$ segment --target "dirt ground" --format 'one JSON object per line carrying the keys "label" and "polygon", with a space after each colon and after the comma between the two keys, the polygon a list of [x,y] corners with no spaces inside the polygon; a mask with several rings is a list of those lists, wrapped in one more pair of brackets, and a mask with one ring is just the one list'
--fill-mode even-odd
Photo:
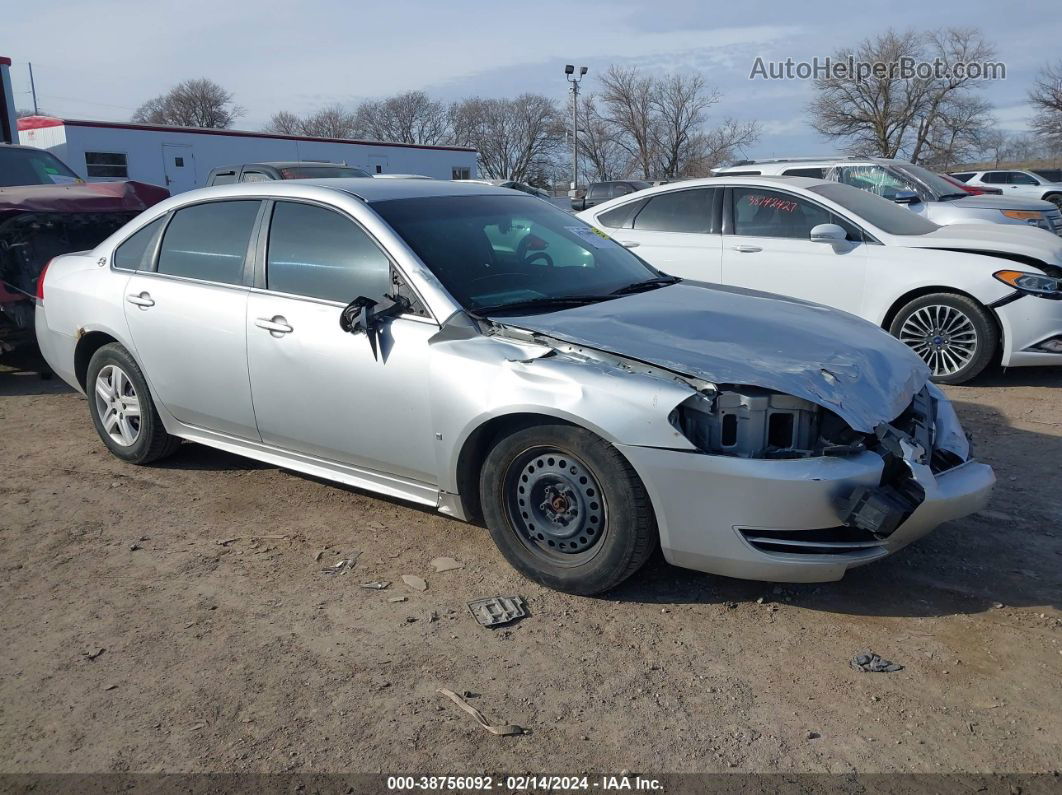
{"label": "dirt ground", "polygon": [[[999,482],[989,510],[941,529],[889,560],[853,572],[837,584],[797,586],[742,582],[671,568],[659,557],[616,592],[595,600],[554,593],[524,581],[508,567],[482,528],[188,443],[163,464],[139,469],[112,458],[94,434],[84,399],[57,382],[9,367],[0,373],[0,773],[133,771],[638,772],[1050,772],[1059,769],[1062,740],[1062,371],[1030,370],[993,374],[972,387],[948,389],[981,457],[995,467]],[[496,594],[523,594],[532,615],[509,629],[482,629],[467,612],[466,601]],[[460,691],[494,723],[516,723],[531,730],[521,737],[493,737],[435,689]],[[865,648],[905,666],[896,674],[854,672],[847,661]],[[321,569],[359,552],[354,570],[332,577]],[[436,574],[428,561],[450,555],[465,568]],[[402,584],[404,573],[423,577],[429,589],[419,593]],[[360,588],[373,579],[392,582],[386,591]]]}

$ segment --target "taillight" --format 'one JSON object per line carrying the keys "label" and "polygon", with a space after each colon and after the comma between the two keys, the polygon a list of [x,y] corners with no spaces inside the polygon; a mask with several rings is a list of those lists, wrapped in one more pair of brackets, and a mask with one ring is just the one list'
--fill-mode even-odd
{"label": "taillight", "polygon": [[44,300],[44,283],[47,270],[51,263],[50,259],[41,270],[37,279],[36,290],[36,299],[42,303]]}

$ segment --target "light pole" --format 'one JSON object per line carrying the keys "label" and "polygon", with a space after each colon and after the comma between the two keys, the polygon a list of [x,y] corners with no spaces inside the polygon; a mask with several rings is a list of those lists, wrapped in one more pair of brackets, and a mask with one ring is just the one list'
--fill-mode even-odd
{"label": "light pole", "polygon": [[588,67],[584,66],[579,67],[578,75],[576,78],[574,65],[568,64],[565,69],[566,80],[571,84],[572,100],[572,179],[570,187],[570,198],[576,198],[575,194],[577,190],[578,174],[578,103],[579,83],[588,71]]}

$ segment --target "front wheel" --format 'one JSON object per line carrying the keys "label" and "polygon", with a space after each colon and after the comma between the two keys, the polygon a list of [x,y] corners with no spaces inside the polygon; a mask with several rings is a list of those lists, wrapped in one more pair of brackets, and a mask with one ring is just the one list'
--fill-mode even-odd
{"label": "front wheel", "polygon": [[597,594],[611,589],[638,570],[653,552],[659,538],[649,498],[638,476],[616,448],[585,429],[563,425],[539,425],[520,430],[498,440],[486,458],[481,474],[480,493],[485,518],[494,542],[512,566],[530,579],[560,591],[584,595]]}
{"label": "front wheel", "polygon": [[1054,193],[1044,197],[1044,199],[1054,204],[1058,208],[1062,211],[1062,193]]}
{"label": "front wheel", "polygon": [[966,296],[950,293],[936,293],[916,298],[900,309],[890,325],[889,332],[915,351],[929,365],[934,383],[959,384],[970,380],[980,373],[990,363],[999,342],[999,333],[994,321],[982,305]]}

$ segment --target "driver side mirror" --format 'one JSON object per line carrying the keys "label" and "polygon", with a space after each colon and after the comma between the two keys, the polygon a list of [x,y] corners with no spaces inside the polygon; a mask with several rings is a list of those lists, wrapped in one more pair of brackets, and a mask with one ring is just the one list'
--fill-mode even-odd
{"label": "driver side mirror", "polygon": [[908,190],[898,190],[889,197],[892,201],[898,204],[907,204],[907,205],[919,203],[921,200],[916,192]]}
{"label": "driver side mirror", "polygon": [[829,223],[824,224],[819,224],[812,228],[810,232],[810,239],[813,242],[826,243],[836,243],[845,241],[847,238],[847,232],[840,225]]}
{"label": "driver side mirror", "polygon": [[388,296],[383,297],[388,302],[381,310],[376,300],[363,296],[357,297],[341,311],[339,322],[340,328],[347,333],[356,334],[364,332],[368,338],[374,359],[378,358],[380,332],[384,322],[408,311],[411,306],[410,301],[402,295]]}

